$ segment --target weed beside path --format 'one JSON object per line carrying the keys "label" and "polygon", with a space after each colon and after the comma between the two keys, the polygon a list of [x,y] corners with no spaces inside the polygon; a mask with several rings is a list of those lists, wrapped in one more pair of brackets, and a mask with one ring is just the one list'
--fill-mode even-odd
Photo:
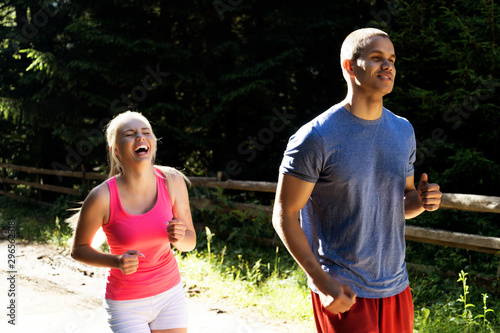
{"label": "weed beside path", "polygon": [[[16,257],[18,264],[16,278],[16,326],[9,324],[4,310],[0,314],[0,332],[79,333],[111,333],[107,323],[106,312],[102,303],[105,285],[105,269],[88,266],[74,261],[69,255],[69,248],[43,244],[35,244],[16,242]],[[202,292],[193,297],[188,297],[189,321],[188,333],[232,333],[237,332],[260,333],[298,332],[283,322],[270,320],[259,313],[235,305],[228,300],[220,300],[205,297]],[[0,304],[8,304],[6,279],[7,271],[3,264],[0,268]],[[7,258],[8,241],[3,238],[0,242],[0,257]],[[312,332],[307,330],[301,330],[305,333]],[[189,281],[189,276],[183,279]],[[186,289],[188,294],[194,294]]]}
{"label": "weed beside path", "polygon": [[[197,250],[177,256],[186,291],[189,295],[190,332],[203,333],[247,332],[254,333],[298,332],[303,333],[315,332],[305,275],[284,248],[261,247],[249,241],[243,235],[261,230],[263,237],[272,237],[268,220],[234,213],[230,215],[196,216],[207,223],[222,222],[215,236],[207,229],[198,233]],[[17,277],[19,325],[28,325],[37,332],[107,332],[106,315],[102,305],[104,290],[104,270],[77,263],[69,257],[67,242],[72,232],[63,221],[62,208],[41,209],[0,196],[0,232],[5,238],[10,228],[15,228],[19,268]],[[491,258],[469,255],[453,250],[409,243],[407,249],[408,261],[415,260],[418,264],[409,265],[410,280],[415,308],[415,332],[423,333],[460,332],[500,332],[500,279],[490,272],[498,263],[498,257],[490,264]],[[0,304],[7,304],[7,279],[2,278],[7,274],[6,239],[2,240],[0,235],[0,257],[5,259],[0,265]],[[11,332],[13,327],[7,325],[6,315],[4,311],[0,315],[0,332]],[[460,282],[458,274],[463,269]],[[415,266],[427,268],[415,270]],[[101,325],[94,330],[92,325]],[[227,234],[221,234],[224,227]]]}

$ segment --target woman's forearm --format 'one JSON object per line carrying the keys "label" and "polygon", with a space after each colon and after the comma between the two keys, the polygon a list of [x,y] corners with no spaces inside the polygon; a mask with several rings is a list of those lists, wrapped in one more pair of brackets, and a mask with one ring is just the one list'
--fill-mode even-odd
{"label": "woman's forearm", "polygon": [[85,245],[74,246],[71,252],[71,256],[74,260],[93,266],[98,267],[115,268],[119,269],[119,260],[118,256],[108,253],[104,253],[93,248],[89,245],[85,244]]}
{"label": "woman's forearm", "polygon": [[176,249],[182,252],[188,252],[193,250],[196,246],[196,233],[191,230],[186,230],[186,232],[183,239],[172,243]]}

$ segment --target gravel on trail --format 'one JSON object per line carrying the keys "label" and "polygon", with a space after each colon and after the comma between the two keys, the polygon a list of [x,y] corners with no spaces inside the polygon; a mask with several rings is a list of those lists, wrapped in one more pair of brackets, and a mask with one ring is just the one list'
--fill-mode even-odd
{"label": "gravel on trail", "polygon": [[[106,320],[106,312],[103,306],[105,279],[105,269],[93,267],[75,261],[70,257],[68,248],[58,248],[45,244],[10,243],[5,239],[1,239],[0,244],[0,306],[0,332],[71,333],[111,333]],[[282,323],[263,318],[247,309],[241,309],[227,302],[197,296],[188,298],[189,333],[273,333],[288,332],[309,333],[315,331],[310,328],[292,323]],[[15,251],[10,259],[15,261],[15,266],[9,267],[13,262],[9,260],[8,244],[15,244]],[[8,323],[14,317],[15,325]]]}

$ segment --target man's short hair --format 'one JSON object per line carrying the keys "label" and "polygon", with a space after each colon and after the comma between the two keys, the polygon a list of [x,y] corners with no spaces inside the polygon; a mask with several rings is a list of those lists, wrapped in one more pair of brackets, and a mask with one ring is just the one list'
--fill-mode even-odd
{"label": "man's short hair", "polygon": [[385,32],[381,30],[374,28],[364,28],[353,31],[349,34],[345,39],[342,45],[341,50],[340,58],[342,67],[344,60],[348,59],[354,61],[358,59],[361,55],[362,51],[366,46],[369,42],[371,37],[377,36],[381,36],[390,39],[389,35]]}

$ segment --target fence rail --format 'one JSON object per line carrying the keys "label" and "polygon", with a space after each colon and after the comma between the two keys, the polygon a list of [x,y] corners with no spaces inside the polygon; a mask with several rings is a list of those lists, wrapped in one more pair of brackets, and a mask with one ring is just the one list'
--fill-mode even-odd
{"label": "fence rail", "polygon": [[[413,226],[407,224],[405,235],[407,240],[471,250],[476,251],[496,254],[500,254],[500,238],[460,233]],[[28,186],[35,189],[70,194],[82,194],[79,189],[46,184],[41,181],[37,182],[8,178],[8,170],[25,172],[38,175],[54,175],[60,177],[68,177],[79,178],[84,182],[88,180],[105,180],[107,176],[99,173],[80,171],[66,171],[42,169],[31,167],[0,163],[2,170],[2,177],[0,181],[4,185],[0,193],[7,196],[18,197],[8,188],[8,184]],[[443,193],[441,208],[468,211],[490,213],[500,213],[500,197],[465,194]],[[193,187],[210,187],[235,190],[267,192],[272,193],[276,191],[277,182],[227,180],[223,181],[216,177],[189,177]],[[261,211],[268,215],[272,214],[272,207],[249,204],[235,203],[233,209]],[[216,204],[213,200],[192,198],[193,206],[201,208]]]}

